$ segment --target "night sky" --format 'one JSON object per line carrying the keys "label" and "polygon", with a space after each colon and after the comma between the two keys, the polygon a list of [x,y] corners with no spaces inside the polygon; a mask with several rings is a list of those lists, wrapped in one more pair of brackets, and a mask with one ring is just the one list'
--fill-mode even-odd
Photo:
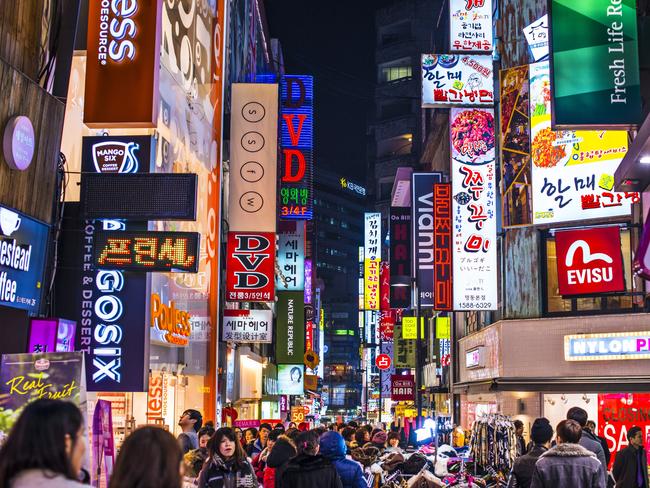
{"label": "night sky", "polygon": [[382,1],[356,0],[352,2],[331,2],[296,0],[266,0],[265,4],[271,37],[280,39],[285,62],[285,69],[288,74],[310,74],[314,76],[315,94],[315,168],[325,167],[364,184],[366,169],[366,130],[368,118],[372,111],[375,76],[374,57],[375,38],[374,21],[374,10]]}

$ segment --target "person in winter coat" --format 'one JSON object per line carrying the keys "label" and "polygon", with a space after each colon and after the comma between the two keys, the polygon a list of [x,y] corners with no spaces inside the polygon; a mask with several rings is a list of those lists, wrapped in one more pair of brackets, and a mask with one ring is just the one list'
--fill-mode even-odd
{"label": "person in winter coat", "polygon": [[363,473],[360,465],[356,462],[346,458],[347,447],[344,439],[338,432],[327,432],[321,436],[319,441],[320,447],[320,454],[331,461],[334,465],[344,488],[366,488],[366,483],[363,477]]}
{"label": "person in winter coat", "polygon": [[585,428],[588,420],[588,415],[586,411],[579,407],[572,407],[567,413],[567,418],[575,421],[582,427],[582,432],[579,444],[595,454],[603,467],[603,470],[606,475],[608,466],[602,446],[597,438]]}
{"label": "person in winter coat", "polygon": [[200,474],[198,484],[199,488],[259,488],[255,473],[238,441],[235,432],[230,428],[224,427],[217,430],[215,434],[208,443],[209,459]]}
{"label": "person in winter coat", "polygon": [[276,480],[280,479],[290,460],[296,456],[296,447],[293,441],[285,435],[282,435],[277,438],[272,450],[267,458],[263,476],[263,488],[275,488],[276,484]]}
{"label": "person in winter coat", "polygon": [[143,487],[178,488],[182,486],[181,466],[183,457],[182,448],[172,434],[159,427],[148,426],[137,429],[127,437],[117,458],[110,480],[109,488],[136,488]]}
{"label": "person in winter coat", "polygon": [[261,453],[266,447],[268,436],[272,429],[271,425],[267,423],[262,423],[260,427],[257,438],[251,443],[247,445],[246,452],[248,456],[252,459],[257,455]]}
{"label": "person in winter coat", "polygon": [[355,430],[352,426],[347,426],[340,432],[346,444],[346,454],[350,454],[352,449],[358,447],[354,438]]}
{"label": "person in winter coat", "polygon": [[578,444],[582,434],[582,427],[575,420],[562,420],[556,428],[557,436],[557,445],[541,455],[536,464],[531,483],[531,488],[557,488],[561,487],[582,488],[606,488],[606,482],[605,473],[600,463],[594,454]]}
{"label": "person in winter coat", "polygon": [[260,484],[263,483],[264,469],[265,471],[267,459],[277,439],[282,433],[281,431],[277,430],[273,430],[268,436],[266,447],[262,452],[254,457],[252,461],[252,465],[255,471],[258,480]]}
{"label": "person in winter coat", "polygon": [[613,474],[616,481],[616,488],[650,488],[648,477],[647,462],[647,456],[644,447],[644,436],[641,427],[634,426],[627,431],[627,435],[629,446],[619,452],[616,456],[613,468]]}
{"label": "person in winter coat", "polygon": [[0,450],[0,488],[79,488],[86,486],[78,482],[86,447],[86,435],[80,410],[72,403],[63,401],[42,399],[30,403],[23,411],[11,430]]}
{"label": "person in winter coat", "polygon": [[371,444],[379,450],[381,455],[384,451],[386,447],[387,439],[388,437],[385,431],[381,430],[377,432],[372,436]]}
{"label": "person in winter coat", "polygon": [[307,431],[301,433],[297,438],[297,456],[290,461],[281,476],[276,483],[277,488],[342,488],[341,480],[333,464],[323,456],[319,454],[319,436],[317,432],[313,431]]}
{"label": "person in winter coat", "polygon": [[531,428],[531,437],[533,444],[530,450],[524,455],[516,459],[509,480],[507,488],[530,488],[531,482],[536,464],[541,455],[550,449],[553,435],[553,430],[547,418],[537,418],[534,422]]}

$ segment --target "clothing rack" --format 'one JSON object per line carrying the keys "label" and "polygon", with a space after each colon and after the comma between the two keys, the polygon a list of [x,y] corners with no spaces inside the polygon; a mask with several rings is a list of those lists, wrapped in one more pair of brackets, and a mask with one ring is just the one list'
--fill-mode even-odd
{"label": "clothing rack", "polygon": [[470,453],[475,460],[475,464],[485,469],[490,467],[501,472],[509,472],[513,466],[516,455],[516,437],[514,424],[509,417],[499,414],[487,414],[476,419],[471,429]]}

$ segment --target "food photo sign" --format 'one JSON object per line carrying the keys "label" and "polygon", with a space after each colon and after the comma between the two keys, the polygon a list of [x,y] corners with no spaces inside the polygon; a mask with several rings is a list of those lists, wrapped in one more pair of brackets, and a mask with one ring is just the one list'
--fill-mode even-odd
{"label": "food photo sign", "polygon": [[530,65],[530,107],[533,208],[533,224],[557,223],[589,219],[630,215],[631,204],[639,202],[640,196],[635,192],[614,192],[614,173],[628,150],[627,131],[573,131],[569,130],[555,131],[551,129],[551,81],[548,61]]}

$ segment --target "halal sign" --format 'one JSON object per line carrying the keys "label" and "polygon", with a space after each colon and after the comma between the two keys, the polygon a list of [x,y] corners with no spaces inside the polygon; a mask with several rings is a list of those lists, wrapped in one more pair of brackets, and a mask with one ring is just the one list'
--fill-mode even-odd
{"label": "halal sign", "polygon": [[557,232],[555,236],[557,257],[558,279],[560,294],[564,296],[569,295],[590,295],[625,291],[625,286],[621,248],[620,232],[618,227],[602,227],[596,228]]}
{"label": "halal sign", "polygon": [[385,354],[381,354],[379,355],[378,355],[375,362],[378,369],[382,370],[386,370],[390,369],[392,362],[391,358],[389,355]]}

